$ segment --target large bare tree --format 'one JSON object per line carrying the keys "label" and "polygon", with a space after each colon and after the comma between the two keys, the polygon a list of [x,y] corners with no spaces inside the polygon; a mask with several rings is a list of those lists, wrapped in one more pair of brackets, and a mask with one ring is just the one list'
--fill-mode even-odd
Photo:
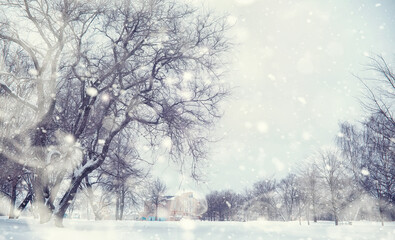
{"label": "large bare tree", "polygon": [[361,127],[345,122],[340,124],[340,135],[336,140],[344,156],[348,161],[351,170],[355,179],[364,190],[377,200],[381,220],[384,225],[384,216],[386,212],[394,218],[395,214],[389,210],[395,202],[395,184],[395,156],[394,152],[395,148],[395,122],[394,118],[395,98],[395,74],[392,67],[383,56],[379,55],[371,58],[368,67],[372,77],[359,78],[365,89],[361,102],[362,106],[367,112],[366,120],[362,121]]}
{"label": "large bare tree", "polygon": [[[206,159],[207,136],[214,120],[220,116],[218,104],[228,92],[220,80],[223,69],[223,56],[230,46],[225,35],[227,29],[226,20],[174,1],[162,0],[135,1],[19,0],[7,0],[0,3],[0,13],[8,12],[0,16],[0,41],[9,45],[13,51],[24,53],[26,69],[20,71],[6,69],[0,73],[2,95],[33,112],[30,122],[23,127],[19,135],[30,136],[21,143],[14,141],[15,148],[25,149],[24,154],[16,158],[24,164],[28,162],[36,177],[34,182],[35,198],[42,222],[48,221],[53,212],[56,217],[56,224],[62,227],[62,219],[83,180],[106,161],[115,137],[129,128],[138,136],[142,137],[152,149],[165,148],[179,166],[188,166],[193,177],[199,177],[200,164]],[[25,98],[18,95],[16,88],[6,82],[4,78],[23,79],[32,86],[31,94]],[[55,152],[60,158],[52,158]],[[61,187],[66,182],[68,187]]]}

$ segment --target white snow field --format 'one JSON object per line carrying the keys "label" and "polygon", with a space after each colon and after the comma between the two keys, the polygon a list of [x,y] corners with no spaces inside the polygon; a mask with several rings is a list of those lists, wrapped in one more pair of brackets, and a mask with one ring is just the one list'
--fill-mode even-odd
{"label": "white snow field", "polygon": [[57,228],[51,223],[40,225],[37,220],[31,219],[9,220],[4,217],[0,219],[0,240],[77,240],[81,239],[86,240],[140,240],[146,240],[150,239],[157,240],[227,240],[231,239],[240,240],[316,240],[320,239],[359,240],[367,239],[380,240],[395,240],[395,222],[387,223],[382,227],[380,223],[374,222],[353,222],[352,225],[346,225],[334,226],[332,222],[324,222],[312,223],[309,227],[305,221],[301,227],[298,222],[269,222],[265,221],[245,222],[207,222],[197,221],[163,222],[115,221],[108,221],[64,220],[65,228]]}

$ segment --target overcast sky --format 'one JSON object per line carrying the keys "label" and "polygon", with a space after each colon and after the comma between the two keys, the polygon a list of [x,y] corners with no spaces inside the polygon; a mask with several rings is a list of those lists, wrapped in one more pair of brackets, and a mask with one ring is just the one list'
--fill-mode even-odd
{"label": "overcast sky", "polygon": [[[354,74],[362,76],[367,75],[366,66],[369,62],[368,55],[381,54],[390,60],[394,60],[395,26],[394,21],[395,1],[353,1],[335,0],[331,1],[303,0],[294,1],[266,0],[193,0],[196,4],[206,6],[220,14],[229,14],[229,22],[235,24],[230,34],[238,44],[233,51],[233,63],[229,66],[229,74],[223,79],[232,85],[232,97],[223,104],[224,116],[218,124],[215,135],[224,139],[211,146],[210,167],[205,170],[207,183],[197,185],[184,178],[180,190],[191,188],[203,192],[228,188],[239,191],[251,186],[256,181],[269,176],[282,177],[319,147],[332,144],[338,130],[338,122],[347,120],[353,122],[361,120],[363,114],[357,98],[361,96],[361,86]],[[170,168],[161,167],[154,171],[166,181],[171,192],[177,191],[180,179]]]}

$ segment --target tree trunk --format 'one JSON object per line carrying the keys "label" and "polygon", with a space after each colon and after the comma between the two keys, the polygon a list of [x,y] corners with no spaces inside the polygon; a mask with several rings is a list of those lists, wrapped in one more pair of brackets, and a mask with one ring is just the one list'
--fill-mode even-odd
{"label": "tree trunk", "polygon": [[14,180],[14,181],[11,182],[11,198],[9,215],[9,219],[13,219],[16,218],[15,210],[16,196],[16,192],[17,184],[18,182]]}
{"label": "tree trunk", "polygon": [[124,209],[125,197],[124,190],[122,187],[120,202],[120,212],[119,210],[120,215],[119,216],[119,220],[123,220]]}
{"label": "tree trunk", "polygon": [[335,226],[339,225],[338,224],[338,211],[336,206],[334,202],[332,203],[333,207],[333,211],[335,223]]}
{"label": "tree trunk", "polygon": [[87,220],[90,220],[89,204],[89,200],[86,204],[86,212]]}
{"label": "tree trunk", "polygon": [[66,171],[62,171],[57,177],[55,181],[54,187],[53,187],[50,192],[48,188],[47,192],[48,190],[48,199],[46,203],[47,208],[49,209],[51,213],[52,213],[55,208],[54,203],[56,197],[60,189],[61,183],[63,180],[66,173]]}
{"label": "tree trunk", "polygon": [[301,222],[301,218],[302,210],[300,206],[300,203],[298,206],[298,211],[299,225],[303,224]]}
{"label": "tree trunk", "polygon": [[20,214],[26,207],[29,202],[32,201],[33,196],[32,192],[29,191],[26,196],[22,202],[18,207],[16,216],[15,217],[15,218],[19,218]]}
{"label": "tree trunk", "polygon": [[155,209],[155,221],[159,220],[158,219],[158,204],[156,204]]}
{"label": "tree trunk", "polygon": [[66,211],[70,205],[75,196],[82,181],[86,176],[94,170],[98,168],[104,161],[106,157],[109,150],[110,144],[112,140],[132,119],[127,115],[125,120],[121,124],[118,128],[111,132],[106,140],[101,152],[100,157],[92,164],[91,164],[84,169],[80,175],[73,177],[71,184],[69,188],[63,196],[55,213],[55,225],[58,227],[63,227],[63,219]]}
{"label": "tree trunk", "polygon": [[379,213],[382,227],[383,225],[384,227],[384,218],[383,213],[384,213],[382,204],[380,200],[379,201]]}
{"label": "tree trunk", "polygon": [[55,213],[55,225],[58,227],[63,227],[63,219],[67,209],[68,209],[77,192],[83,177],[80,176],[72,180],[71,186],[68,190],[64,195],[59,204],[59,207]]}
{"label": "tree trunk", "polygon": [[313,201],[313,219],[314,223],[317,223],[318,218],[317,220],[316,208],[316,205]]}
{"label": "tree trunk", "polygon": [[52,121],[53,112],[55,111],[56,99],[52,99],[50,105],[48,109],[44,107],[45,103],[45,99],[39,96],[37,106],[38,104],[38,115],[36,116],[42,117],[33,130],[32,139],[32,145],[34,148],[34,156],[39,159],[38,166],[34,170],[35,175],[34,180],[35,198],[35,202],[40,218],[40,223],[44,223],[49,221],[52,214],[52,210],[47,207],[45,203],[45,198],[49,198],[48,177],[45,167],[46,163],[46,155],[49,136],[46,130]]}
{"label": "tree trunk", "polygon": [[338,210],[335,198],[335,190],[332,189],[335,187],[331,186],[330,195],[331,193],[331,201],[332,209],[334,217],[336,227],[338,224]]}
{"label": "tree trunk", "polygon": [[120,199],[119,193],[117,190],[116,197],[116,209],[115,216],[115,220],[119,220],[119,217],[120,213],[119,215],[120,207],[120,202],[119,197]]}

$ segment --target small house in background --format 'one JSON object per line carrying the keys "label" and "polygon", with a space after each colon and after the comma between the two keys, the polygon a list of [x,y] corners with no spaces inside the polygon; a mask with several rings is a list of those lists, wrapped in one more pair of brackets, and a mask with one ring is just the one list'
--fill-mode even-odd
{"label": "small house in background", "polygon": [[[176,196],[163,196],[162,204],[158,208],[158,221],[178,221],[184,218],[191,219],[200,219],[202,213],[202,209],[204,204],[194,196],[193,192],[186,192]],[[155,221],[155,206],[151,202],[147,201],[144,204],[144,211],[140,215],[140,220]]]}

